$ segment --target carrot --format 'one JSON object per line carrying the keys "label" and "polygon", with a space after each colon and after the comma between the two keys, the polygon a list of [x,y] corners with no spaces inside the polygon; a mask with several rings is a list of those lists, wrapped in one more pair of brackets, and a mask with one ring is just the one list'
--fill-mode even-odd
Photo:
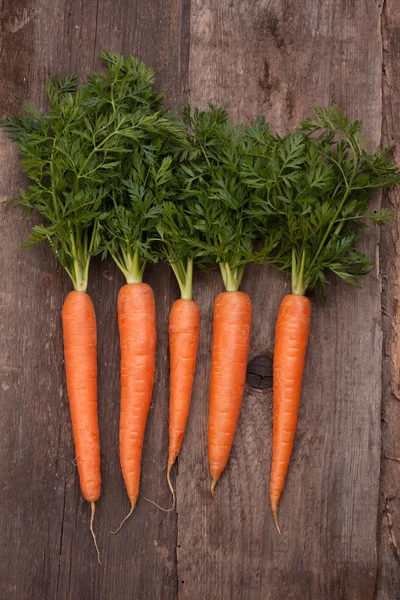
{"label": "carrot", "polygon": [[120,368],[121,380],[120,435],[120,459],[123,476],[131,507],[129,513],[122,522],[120,527],[132,513],[135,507],[139,491],[141,460],[145,428],[152,395],[155,365],[156,332],[154,296],[151,287],[144,283],[132,283],[122,286],[118,296],[118,317],[121,353],[121,364]]}
{"label": "carrot", "polygon": [[[103,244],[126,279],[127,285],[121,288],[118,298],[118,316],[121,351],[120,459],[123,477],[130,502],[130,509],[115,533],[131,515],[135,507],[139,491],[141,459],[145,428],[152,395],[155,365],[156,325],[154,296],[151,287],[141,281],[148,262],[157,262],[161,256],[155,242],[160,240],[159,224],[162,203],[169,190],[173,176],[171,149],[172,142],[181,136],[177,127],[163,116],[164,110],[142,115],[142,107],[131,116],[137,130],[132,139],[129,158],[116,180],[121,182],[108,207],[108,212],[105,216],[102,230]],[[143,137],[142,144],[136,143],[139,135]]]}
{"label": "carrot", "polygon": [[100,556],[95,535],[93,529],[93,522],[95,510],[95,503],[100,497],[101,478],[100,471],[100,452],[99,431],[97,409],[97,386],[96,319],[93,304],[88,294],[80,291],[72,291],[66,298],[62,311],[62,318],[64,337],[64,348],[67,386],[76,456],[81,488],[84,497],[91,505],[92,513],[90,527],[100,563]]}
{"label": "carrot", "polygon": [[311,304],[308,298],[302,295],[290,294],[283,298],[279,311],[276,327],[273,374],[273,445],[272,464],[270,480],[270,499],[273,516],[278,531],[280,531],[277,519],[278,504],[283,490],[286,476],[292,452],[297,423],[305,358],[310,328],[311,312]]}
{"label": "carrot", "polygon": [[251,300],[247,294],[237,291],[219,293],[214,304],[213,344],[209,418],[208,429],[208,451],[210,471],[212,477],[211,492],[214,493],[215,486],[226,466],[228,461],[237,426],[244,389],[248,356],[249,351],[252,310]]}
{"label": "carrot", "polygon": [[[97,415],[96,350],[96,326],[93,306],[87,293],[90,259],[100,251],[99,220],[104,214],[104,202],[110,193],[110,179],[114,178],[113,172],[120,164],[128,135],[136,131],[135,125],[126,121],[122,132],[120,117],[104,118],[103,112],[108,100],[93,104],[93,81],[79,87],[77,77],[69,74],[63,79],[56,75],[46,86],[50,110],[46,115],[29,103],[25,103],[25,114],[0,120],[0,124],[17,143],[22,157],[21,167],[31,182],[15,203],[30,210],[34,208],[40,220],[23,246],[29,247],[42,241],[48,243],[55,256],[70,277],[75,291],[67,297],[62,312],[68,392],[79,474],[83,495],[91,504],[90,529],[100,563],[100,556],[93,528],[96,503],[100,495],[100,457]],[[125,99],[127,80],[126,70],[118,78],[114,68],[107,67],[108,73],[104,80],[104,94],[113,93],[116,99],[117,78],[123,85]],[[133,66],[129,75],[137,90],[137,68]],[[111,93],[107,79],[116,84]],[[119,65],[122,59],[114,55]]]}
{"label": "carrot", "polygon": [[373,264],[358,248],[359,234],[366,220],[382,225],[390,220],[390,213],[385,209],[370,212],[368,208],[373,188],[388,188],[399,184],[400,174],[395,164],[379,148],[372,156],[368,152],[368,137],[363,134],[360,121],[351,122],[335,105],[327,109],[316,106],[313,118],[305,120],[297,131],[284,137],[272,137],[263,118],[255,121],[249,131],[251,142],[247,150],[246,160],[242,164],[242,181],[254,191],[249,212],[264,241],[256,258],[283,271],[291,271],[292,293],[284,298],[280,308],[276,329],[274,364],[273,452],[270,485],[271,508],[276,527],[280,534],[277,516],[278,505],[283,489],[292,451],[297,422],[305,357],[310,326],[311,304],[305,296],[308,290],[319,288],[325,298],[327,278],[326,273],[330,271],[348,283],[360,288],[360,278],[371,271]]}
{"label": "carrot", "polygon": [[170,366],[170,409],[169,432],[169,445],[167,477],[172,494],[175,494],[170,479],[171,469],[180,451],[189,412],[199,338],[199,327],[200,317],[198,305],[194,300],[181,298],[175,302],[170,311],[169,322]]}
{"label": "carrot", "polygon": [[[180,452],[189,414],[199,338],[200,324],[200,315],[198,305],[192,298],[194,260],[198,260],[202,249],[196,248],[196,244],[202,241],[202,234],[195,230],[189,211],[190,201],[179,199],[179,192],[173,194],[175,201],[163,201],[161,219],[158,227],[162,242],[160,249],[162,258],[168,260],[179,286],[181,297],[172,306],[169,316],[170,378],[169,427],[169,445],[167,469],[167,481],[173,497],[172,508],[164,509],[154,502],[150,501],[163,511],[172,511],[175,506],[175,494],[171,479],[171,470]],[[178,191],[184,182],[181,160],[173,165]]]}

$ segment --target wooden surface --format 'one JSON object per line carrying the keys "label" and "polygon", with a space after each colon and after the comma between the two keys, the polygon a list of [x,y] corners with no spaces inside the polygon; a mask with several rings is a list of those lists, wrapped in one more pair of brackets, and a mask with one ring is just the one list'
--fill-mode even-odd
{"label": "wooden surface", "polygon": [[[118,462],[118,343],[115,302],[122,278],[111,263],[92,263],[89,289],[97,311],[99,339],[99,395],[103,488],[95,522],[104,563],[98,567],[88,531],[89,506],[81,499],[76,472],[63,370],[60,310],[70,282],[45,245],[28,251],[18,248],[32,226],[17,210],[0,207],[0,259],[1,285],[0,354],[0,598],[15,600],[167,600],[175,598],[201,600],[395,600],[400,598],[400,366],[400,271],[400,218],[382,232],[371,230],[364,236],[364,251],[378,259],[379,268],[368,276],[361,292],[333,279],[326,306],[313,297],[313,317],[296,445],[280,510],[282,537],[277,536],[270,515],[268,495],[271,437],[270,360],[273,348],[274,322],[280,300],[290,284],[285,277],[257,265],[247,269],[243,285],[254,301],[254,322],[246,392],[231,460],[212,501],[208,491],[207,442],[208,391],[213,298],[222,289],[220,277],[196,273],[195,294],[201,308],[202,324],[199,358],[190,419],[175,477],[177,492],[177,510],[165,515],[145,501],[144,495],[168,506],[170,499],[165,480],[167,441],[168,389],[167,314],[179,291],[167,266],[149,267],[145,279],[153,286],[157,304],[158,345],[156,383],[145,442],[141,494],[135,514],[116,538],[108,533],[129,509]],[[169,105],[180,109],[187,101],[203,107],[210,100],[225,104],[235,119],[248,120],[263,112],[281,133],[293,127],[314,105],[335,102],[353,118],[362,118],[374,145],[400,143],[400,8],[397,0],[333,0],[320,2],[277,0],[85,0],[0,0],[0,114],[21,110],[25,97],[45,107],[44,83],[52,73],[76,71],[81,77],[97,64],[98,51],[105,48],[135,54],[156,69],[158,85],[166,91]],[[22,184],[15,147],[1,134],[0,157],[0,200],[14,197]],[[399,208],[399,191],[384,197],[383,202]]]}

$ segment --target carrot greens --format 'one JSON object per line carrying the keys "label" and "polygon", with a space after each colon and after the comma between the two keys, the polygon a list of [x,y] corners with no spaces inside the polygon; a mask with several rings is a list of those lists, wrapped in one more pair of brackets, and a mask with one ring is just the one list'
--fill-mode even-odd
{"label": "carrot greens", "polygon": [[[258,260],[266,261],[280,269],[291,272],[293,293],[304,295],[307,290],[320,286],[324,293],[327,280],[326,271],[331,271],[347,282],[360,287],[359,279],[373,268],[373,264],[357,247],[360,237],[360,230],[366,223],[383,224],[390,220],[391,212],[385,209],[369,210],[372,189],[392,187],[400,182],[398,169],[385,152],[379,149],[373,154],[367,153],[367,142],[361,130],[361,121],[351,122],[334,106],[329,109],[316,108],[314,118],[304,121],[300,130],[281,138],[277,137],[274,144],[265,143],[260,139],[255,152],[247,157],[243,164],[242,178],[254,192],[250,214],[268,243],[259,253]],[[279,243],[271,249],[269,228],[272,222]]]}
{"label": "carrot greens", "polygon": [[105,119],[123,121],[130,124],[132,135],[125,138],[120,161],[115,167],[115,176],[112,181],[109,195],[105,204],[105,215],[101,225],[101,249],[104,256],[109,253],[129,283],[141,282],[146,263],[158,261],[158,254],[154,246],[158,238],[157,224],[161,214],[161,203],[171,195],[172,165],[172,155],[184,142],[184,137],[175,119],[168,115],[162,104],[163,94],[153,91],[154,71],[132,57],[126,59],[115,54],[105,52],[102,56],[107,68],[106,73],[93,75],[89,81],[90,103],[102,110]]}
{"label": "carrot greens", "polygon": [[46,86],[50,106],[48,114],[43,114],[29,103],[25,103],[26,115],[4,119],[1,124],[13,140],[17,141],[22,155],[22,168],[33,183],[16,202],[29,210],[33,208],[45,219],[43,224],[35,226],[26,246],[45,240],[49,242],[53,251],[71,278],[76,290],[85,291],[87,287],[88,271],[91,256],[100,250],[99,226],[106,218],[105,202],[120,185],[120,171],[126,168],[132,148],[141,144],[141,153],[152,161],[152,149],[145,145],[149,132],[169,131],[170,124],[156,112],[161,106],[162,95],[152,90],[153,72],[133,57],[124,58],[115,53],[102,53],[101,58],[105,66],[105,72],[91,74],[86,85],[79,87],[75,76],[68,76],[64,80],[57,76]]}
{"label": "carrot greens", "polygon": [[183,181],[181,196],[186,199],[186,213],[195,234],[188,236],[185,232],[181,243],[186,243],[199,258],[199,262],[205,266],[215,261],[218,265],[227,291],[237,291],[240,285],[246,264],[253,259],[253,244],[255,233],[251,220],[247,213],[250,198],[249,189],[241,180],[240,163],[246,147],[245,129],[241,125],[235,126],[230,122],[227,112],[222,108],[211,105],[209,111],[192,110],[187,106],[184,112],[184,121],[190,132],[191,138],[191,147],[187,154],[187,159],[182,165],[180,176]]}

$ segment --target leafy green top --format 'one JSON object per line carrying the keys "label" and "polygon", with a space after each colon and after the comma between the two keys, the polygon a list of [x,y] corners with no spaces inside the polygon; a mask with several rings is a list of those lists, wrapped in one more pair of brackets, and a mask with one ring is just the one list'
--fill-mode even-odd
{"label": "leafy green top", "polygon": [[202,236],[195,228],[187,209],[187,203],[179,198],[179,177],[176,176],[178,169],[175,169],[174,186],[174,192],[171,200],[164,201],[161,206],[161,217],[158,225],[158,229],[160,237],[160,252],[163,257],[166,257],[174,272],[180,289],[182,299],[192,299],[193,265],[195,259],[199,257],[199,252],[193,245],[193,240],[200,238],[200,244]]}
{"label": "leafy green top", "polygon": [[35,227],[26,247],[45,239],[49,242],[55,254],[70,276],[76,290],[86,291],[90,258],[100,247],[99,224],[106,219],[103,203],[118,183],[119,170],[132,146],[141,142],[145,137],[143,128],[155,126],[155,115],[142,115],[143,110],[152,111],[159,107],[162,97],[152,90],[153,72],[133,57],[125,58],[113,53],[103,53],[101,57],[106,67],[106,73],[89,76],[87,86],[78,87],[76,76],[69,76],[63,80],[57,76],[46,86],[50,107],[47,116],[28,103],[24,104],[27,115],[4,119],[1,123],[12,139],[17,141],[21,153],[23,170],[33,182],[16,203],[30,209],[35,208],[46,221],[41,225]]}
{"label": "leafy green top", "polygon": [[246,263],[253,259],[253,239],[255,235],[250,219],[247,214],[250,196],[249,189],[241,180],[240,171],[240,162],[246,148],[245,130],[243,126],[233,126],[225,110],[209,104],[209,111],[191,110],[188,105],[184,111],[184,123],[189,130],[191,147],[186,153],[178,174],[182,200],[184,204],[180,218],[185,220],[185,226],[180,237],[176,236],[176,251],[179,256],[198,257],[200,263],[206,265],[213,261],[219,264],[227,291],[236,291],[240,284]]}
{"label": "leafy green top", "polygon": [[367,151],[367,142],[362,134],[360,121],[351,122],[334,106],[329,109],[315,108],[315,119],[304,121],[300,130],[281,139],[277,135],[272,144],[268,132],[266,141],[261,137],[252,152],[243,162],[242,179],[255,191],[250,212],[265,240],[264,247],[257,256],[259,260],[266,261],[280,269],[292,271],[292,293],[302,294],[319,285],[325,290],[326,279],[325,272],[330,270],[349,283],[359,286],[359,278],[369,272],[373,265],[357,248],[359,233],[365,219],[377,224],[383,224],[391,218],[390,211],[383,209],[372,213],[368,211],[372,189],[396,186],[400,181],[400,174],[385,152],[378,150],[371,156]]}
{"label": "leafy green top", "polygon": [[111,61],[110,80],[100,75],[90,79],[91,103],[101,106],[105,117],[110,120],[125,119],[136,134],[124,142],[124,156],[115,168],[115,174],[109,196],[105,204],[105,215],[101,225],[101,248],[103,256],[109,253],[123,273],[128,283],[140,282],[147,262],[156,262],[160,255],[155,243],[159,241],[159,225],[163,203],[173,195],[173,156],[178,154],[180,149],[186,142],[182,127],[178,120],[167,114],[162,104],[163,96],[152,90],[153,80],[152,71],[130,58],[128,63],[138,75],[137,79],[125,76],[119,79],[121,71],[127,70],[126,64],[117,59]]}

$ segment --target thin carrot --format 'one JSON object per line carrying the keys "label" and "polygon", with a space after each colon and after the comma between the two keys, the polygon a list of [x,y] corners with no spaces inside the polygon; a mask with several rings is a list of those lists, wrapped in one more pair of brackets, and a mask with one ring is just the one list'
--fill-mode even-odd
{"label": "thin carrot", "polygon": [[195,370],[200,328],[200,315],[198,305],[192,298],[194,262],[198,260],[203,249],[195,246],[203,240],[202,234],[193,227],[193,220],[189,212],[192,201],[181,197],[181,191],[187,179],[182,170],[183,156],[172,166],[174,173],[173,183],[177,186],[172,195],[174,202],[168,200],[163,202],[161,218],[158,229],[162,242],[160,246],[161,257],[169,262],[178,283],[181,297],[172,306],[169,316],[170,378],[169,423],[169,445],[167,469],[167,481],[173,497],[172,508],[163,510],[172,511],[175,506],[175,494],[171,479],[171,470],[180,452],[189,414]]}
{"label": "thin carrot", "polygon": [[297,424],[300,401],[305,358],[310,328],[311,312],[311,304],[309,299],[303,295],[289,294],[283,298],[279,311],[276,327],[273,374],[273,443],[272,466],[270,480],[270,499],[274,521],[279,532],[280,531],[277,519],[277,512],[279,500],[282,493],[293,447]]}
{"label": "thin carrot", "polygon": [[175,302],[170,311],[169,322],[170,366],[170,409],[169,432],[169,447],[167,477],[172,494],[175,494],[170,479],[171,470],[179,453],[186,427],[189,412],[199,338],[199,329],[200,315],[197,303],[190,299],[181,298]]}
{"label": "thin carrot", "polygon": [[262,118],[255,121],[249,131],[252,141],[246,159],[242,164],[242,180],[255,191],[249,212],[265,241],[257,257],[283,271],[291,271],[292,293],[285,297],[281,305],[277,322],[274,361],[274,400],[273,453],[270,486],[270,496],[273,518],[280,534],[277,517],[278,503],[283,489],[292,451],[297,423],[304,364],[310,326],[311,304],[305,296],[308,290],[320,288],[324,297],[327,283],[326,272],[330,271],[348,283],[360,287],[360,278],[371,271],[373,264],[358,248],[359,234],[367,219],[381,226],[391,218],[387,209],[368,211],[372,188],[393,187],[400,182],[400,174],[396,166],[380,148],[372,156],[368,152],[368,137],[363,134],[360,121],[351,122],[335,105],[327,109],[319,107],[314,108],[314,118],[305,120],[297,131],[284,137],[272,137]]}
{"label": "thin carrot", "polygon": [[92,514],[90,527],[100,563],[100,556],[95,535],[93,529],[93,520],[95,509],[95,503],[100,497],[101,480],[100,467],[100,448],[97,406],[97,362],[96,319],[93,304],[88,294],[80,291],[72,291],[66,298],[62,311],[62,318],[64,337],[64,348],[67,386],[76,456],[81,488],[84,498],[91,504]]}
{"label": "thin carrot", "polygon": [[135,507],[139,491],[141,460],[146,423],[152,395],[155,365],[156,332],[154,296],[151,287],[144,283],[132,283],[122,286],[118,296],[118,319],[120,336],[121,356],[121,397],[120,420],[120,459],[123,476],[131,506],[129,513],[120,526],[132,513]]}
{"label": "thin carrot", "polygon": [[215,486],[226,466],[228,461],[237,426],[244,389],[248,356],[249,351],[252,310],[251,300],[247,294],[237,291],[219,293],[214,304],[213,345],[210,398],[210,409],[208,429],[208,450],[210,470],[212,478],[211,492],[214,493]]}

